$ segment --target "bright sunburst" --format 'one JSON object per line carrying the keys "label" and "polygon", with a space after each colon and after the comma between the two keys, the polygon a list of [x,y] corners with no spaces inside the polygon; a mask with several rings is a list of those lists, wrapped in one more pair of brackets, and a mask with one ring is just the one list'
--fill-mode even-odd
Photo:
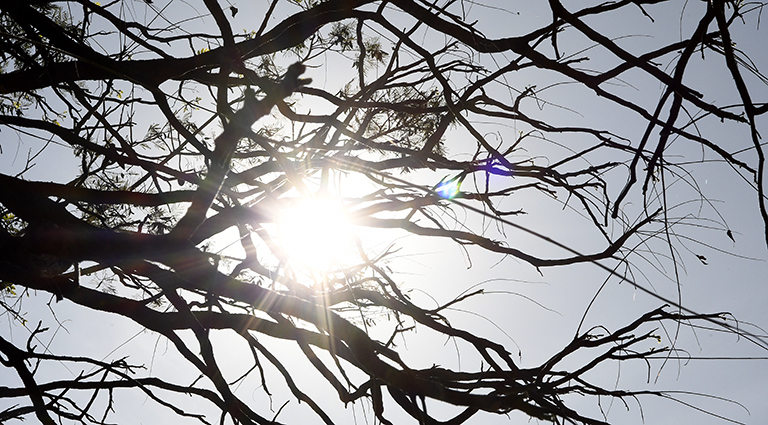
{"label": "bright sunburst", "polygon": [[342,203],[336,199],[325,197],[310,197],[296,200],[280,213],[277,224],[279,243],[289,262],[293,265],[308,267],[314,270],[327,270],[337,265],[344,257],[352,252],[354,241],[354,236],[352,227],[347,219],[347,214]]}

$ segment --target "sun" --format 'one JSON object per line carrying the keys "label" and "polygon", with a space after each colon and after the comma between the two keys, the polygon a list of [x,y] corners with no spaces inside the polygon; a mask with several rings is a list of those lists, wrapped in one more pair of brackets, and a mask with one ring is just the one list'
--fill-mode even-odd
{"label": "sun", "polygon": [[306,267],[316,271],[327,271],[339,265],[348,256],[354,251],[354,235],[353,228],[348,219],[348,214],[341,201],[330,197],[310,196],[310,197],[294,199],[286,208],[280,211],[277,221],[277,230],[279,244],[283,253],[292,266]]}

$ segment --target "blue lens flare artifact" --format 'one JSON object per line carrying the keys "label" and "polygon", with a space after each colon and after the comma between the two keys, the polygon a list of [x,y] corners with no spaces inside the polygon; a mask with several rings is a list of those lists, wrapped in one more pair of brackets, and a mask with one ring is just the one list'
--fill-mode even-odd
{"label": "blue lens flare artifact", "polygon": [[459,182],[456,180],[450,180],[439,184],[436,189],[439,196],[445,199],[453,199],[458,195],[459,191]]}

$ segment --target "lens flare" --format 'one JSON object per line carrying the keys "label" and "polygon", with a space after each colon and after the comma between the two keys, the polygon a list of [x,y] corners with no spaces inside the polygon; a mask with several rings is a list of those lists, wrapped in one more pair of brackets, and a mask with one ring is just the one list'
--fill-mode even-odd
{"label": "lens flare", "polygon": [[332,268],[340,263],[346,255],[350,254],[354,245],[354,235],[352,227],[347,219],[347,214],[342,203],[338,200],[330,198],[311,197],[306,199],[297,200],[281,212],[278,219],[278,233],[279,243],[288,260],[294,265],[302,266],[317,270],[326,270]]}
{"label": "lens flare", "polygon": [[459,191],[459,182],[456,180],[450,180],[439,184],[436,189],[439,196],[445,199],[452,199],[458,195]]}

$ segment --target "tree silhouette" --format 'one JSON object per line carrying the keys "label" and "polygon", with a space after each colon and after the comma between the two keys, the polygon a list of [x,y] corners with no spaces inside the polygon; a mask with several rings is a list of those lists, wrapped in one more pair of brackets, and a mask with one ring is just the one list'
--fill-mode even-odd
{"label": "tree silhouette", "polygon": [[[5,318],[31,328],[30,338],[0,336],[0,360],[19,384],[0,388],[0,398],[10,401],[0,421],[35,417],[42,423],[113,423],[118,398],[134,391],[189,422],[261,424],[282,423],[282,410],[237,391],[242,380],[251,380],[272,400],[271,386],[285,385],[295,400],[317,413],[309,422],[341,423],[328,399],[308,390],[300,360],[313,366],[314,387],[333,390],[342,404],[364,404],[381,424],[398,423],[404,412],[421,424],[460,424],[482,412],[505,414],[516,411],[545,422],[603,424],[611,418],[584,413],[569,403],[571,395],[627,400],[643,395],[670,396],[658,390],[612,388],[590,374],[602,364],[682,356],[674,335],[682,327],[706,327],[734,333],[765,349],[768,341],[720,313],[702,314],[640,280],[647,269],[668,275],[679,286],[678,266],[689,253],[686,243],[716,233],[728,245],[735,235],[697,184],[697,166],[713,164],[744,180],[768,230],[760,123],[768,104],[757,100],[766,80],[735,39],[756,37],[762,3],[715,0],[692,2],[622,0],[583,6],[555,0],[526,4],[522,10],[457,0],[275,0],[259,5],[223,2],[28,0],[0,3],[0,118],[3,155],[13,151],[13,139],[32,147],[21,170],[0,173],[0,278]],[[579,325],[572,341],[538,366],[524,366],[511,348],[451,321],[448,311],[483,294],[483,289],[465,281],[461,295],[428,307],[396,269],[399,235],[421,242],[450,241],[465,250],[468,261],[484,255],[515,259],[542,273],[555,266],[592,265],[610,284],[625,282],[663,306],[615,327]],[[54,352],[36,343],[47,328],[27,321],[22,300],[29,294],[55,298],[52,309],[65,305],[126,318],[167,342],[194,372],[171,378],[127,358],[100,358],[74,340],[67,351]],[[358,233],[342,258],[314,267],[296,261],[280,239],[279,219],[302,199],[335,201]],[[404,345],[415,329],[439,335],[476,362],[455,367],[414,360]],[[223,354],[232,349],[250,356],[235,377]],[[63,364],[76,373],[64,378],[44,373],[48,364]],[[526,213],[568,211],[566,224]],[[738,136],[726,142],[712,136],[719,125]],[[287,358],[282,340],[290,342],[305,358]],[[716,75],[718,85],[700,81],[708,74]],[[638,43],[642,30],[656,36]],[[447,404],[446,413],[427,408]],[[668,29],[669,15],[680,23]]]}

